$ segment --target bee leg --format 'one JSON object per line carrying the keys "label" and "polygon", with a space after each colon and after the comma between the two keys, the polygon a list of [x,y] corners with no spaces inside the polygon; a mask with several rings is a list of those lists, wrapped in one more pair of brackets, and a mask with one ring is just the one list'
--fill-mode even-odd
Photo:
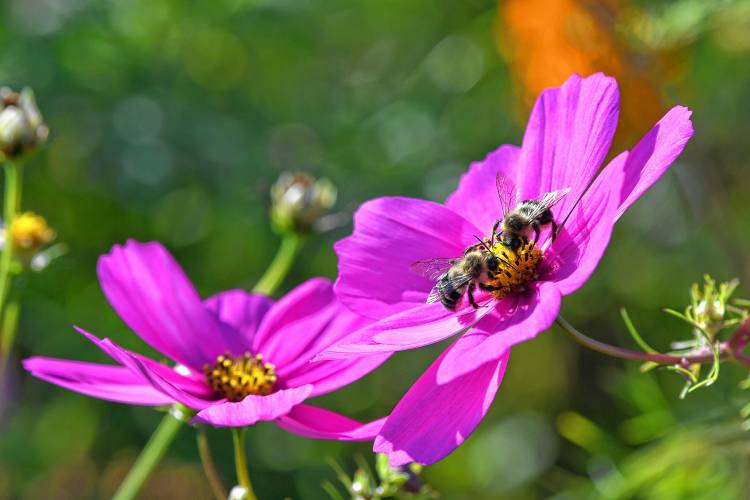
{"label": "bee leg", "polygon": [[551,236],[551,240],[554,241],[557,236],[558,230],[558,226],[554,220],[551,220],[550,224],[551,224],[552,229]]}
{"label": "bee leg", "polygon": [[539,224],[533,222],[532,227],[534,231],[534,243],[536,244],[539,238],[540,234],[540,229]]}
{"label": "bee leg", "polygon": [[491,233],[490,246],[494,245],[495,239],[496,233],[497,235],[497,230],[499,226],[502,221],[503,220],[499,219],[494,223]]}
{"label": "bee leg", "polygon": [[476,283],[472,282],[468,285],[467,290],[467,296],[470,304],[474,309],[478,309],[480,307],[479,306],[476,302],[473,295],[473,292],[475,288],[475,284]]}

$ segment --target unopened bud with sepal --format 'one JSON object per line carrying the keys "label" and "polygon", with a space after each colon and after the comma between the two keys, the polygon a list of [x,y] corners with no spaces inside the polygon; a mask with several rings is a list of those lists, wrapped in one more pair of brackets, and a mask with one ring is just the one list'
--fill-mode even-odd
{"label": "unopened bud with sepal", "polygon": [[325,178],[317,179],[305,173],[294,173],[284,172],[271,189],[271,220],[276,230],[282,233],[289,233],[306,234],[315,229],[316,225],[335,204],[337,196],[337,190],[334,184]]}
{"label": "unopened bud with sepal", "polygon": [[36,104],[32,90],[28,88],[23,89],[19,94],[6,87],[1,87],[0,92],[0,158],[5,157],[11,159],[18,157],[34,149],[39,145],[46,141],[49,131]]}

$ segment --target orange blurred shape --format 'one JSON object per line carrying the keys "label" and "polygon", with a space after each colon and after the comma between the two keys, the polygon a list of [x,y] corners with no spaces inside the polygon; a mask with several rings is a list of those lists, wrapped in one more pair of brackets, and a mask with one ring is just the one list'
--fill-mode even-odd
{"label": "orange blurred shape", "polygon": [[528,109],[542,90],[562,84],[574,72],[585,76],[600,71],[617,78],[621,94],[620,123],[615,141],[630,147],[632,140],[646,132],[663,114],[664,109],[657,86],[649,74],[649,58],[632,53],[617,39],[615,22],[619,13],[629,6],[627,0],[500,0],[496,36],[499,50],[508,61],[512,76],[522,90],[524,103]]}

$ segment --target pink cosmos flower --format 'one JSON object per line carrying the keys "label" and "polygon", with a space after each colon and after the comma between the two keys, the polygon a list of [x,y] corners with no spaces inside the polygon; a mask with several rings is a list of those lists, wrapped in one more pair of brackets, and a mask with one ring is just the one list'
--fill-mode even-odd
{"label": "pink cosmos flower", "polygon": [[[382,197],[363,204],[355,215],[353,234],[336,244],[340,274],[334,289],[343,303],[355,312],[380,320],[328,349],[318,359],[338,359],[418,348],[464,332],[426,371],[393,410],[376,439],[374,451],[388,454],[393,465],[414,461],[429,465],[446,456],[469,436],[487,412],[504,375],[511,347],[547,329],[557,316],[562,296],[573,293],[589,278],[607,246],[615,222],[632,203],[661,176],[682,150],[693,132],[689,109],[679,106],[671,109],[633,149],[619,154],[597,175],[612,141],[618,118],[619,96],[615,80],[598,73],[585,79],[574,75],[560,87],[544,91],[533,108],[521,147],[504,145],[470,168],[444,204],[404,197]],[[436,282],[409,271],[415,260],[462,257],[466,248],[477,243],[476,237],[489,237],[494,222],[502,216],[495,180],[498,172],[515,184],[516,202],[540,197],[552,191],[571,189],[551,210],[558,224],[570,216],[554,242],[547,229],[534,247],[542,252],[531,278],[502,299],[487,293],[477,295],[478,309],[471,307],[464,296],[455,311],[425,300]]]}
{"label": "pink cosmos flower", "polygon": [[383,421],[363,424],[328,410],[304,403],[307,399],[335,390],[360,378],[381,364],[388,356],[310,364],[310,360],[328,346],[371,321],[345,309],[334,295],[330,281],[318,278],[307,281],[276,302],[265,296],[238,290],[222,292],[202,301],[182,270],[165,248],[159,244],[129,241],[125,246],[116,246],[98,261],[98,276],[105,295],[124,322],[149,345],[177,363],[174,368],[122,348],[109,339],[100,339],[81,329],[76,329],[118,363],[111,365],[38,357],[26,359],[23,366],[35,376],[68,389],[98,398],[135,405],[164,405],[179,403],[196,411],[193,422],[224,426],[248,426],[262,420],[272,421],[285,430],[308,437],[323,439],[355,440],[372,439]]}

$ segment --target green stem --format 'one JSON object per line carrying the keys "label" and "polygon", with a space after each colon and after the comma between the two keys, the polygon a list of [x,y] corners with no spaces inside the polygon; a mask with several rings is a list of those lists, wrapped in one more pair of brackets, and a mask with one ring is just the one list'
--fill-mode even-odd
{"label": "green stem", "polygon": [[7,306],[2,317],[2,325],[0,331],[0,378],[5,369],[14,340],[17,328],[20,309],[20,303],[16,300],[12,300]]}
{"label": "green stem", "polygon": [[21,199],[21,183],[22,177],[19,165],[13,161],[7,160],[4,164],[5,175],[6,173],[3,215],[4,246],[0,255],[0,313],[3,323],[0,332],[0,370],[5,370],[6,365],[14,339],[17,325],[19,308],[17,303],[6,311],[5,304],[9,296],[12,279],[13,249],[12,224],[20,207]]}
{"label": "green stem", "polygon": [[257,500],[253,490],[247,465],[246,452],[244,438],[246,428],[232,428],[235,463],[238,483],[247,490],[247,500]]}
{"label": "green stem", "polygon": [[142,451],[115,494],[112,500],[131,500],[135,498],[143,485],[155,467],[159,462],[177,435],[184,421],[171,413],[174,411],[185,412],[181,407],[173,407],[171,411],[166,414]]}
{"label": "green stem", "polygon": [[283,238],[280,246],[273,260],[254,288],[253,292],[270,295],[274,292],[287,276],[295,257],[301,245],[302,240],[298,235],[292,234],[287,234]]}
{"label": "green stem", "polygon": [[204,472],[206,476],[213,493],[217,500],[224,500],[228,497],[222,481],[216,469],[210,449],[205,427],[203,426],[197,426],[197,443],[200,457],[203,467]]}
{"label": "green stem", "polygon": [[[610,345],[591,338],[576,329],[560,315],[556,320],[559,326],[574,340],[583,346],[606,355],[623,359],[636,360],[655,363],[661,365],[688,365],[696,363],[701,363],[712,362],[714,359],[714,353],[709,349],[699,352],[683,355],[674,355],[655,353],[648,353]],[[725,359],[728,353],[723,345],[720,347],[720,356]]]}
{"label": "green stem", "polygon": [[18,209],[20,205],[21,193],[21,174],[19,166],[14,162],[10,161],[6,161],[4,167],[6,176],[5,185],[3,220],[4,243],[0,257],[0,315],[4,311],[4,307],[9,293],[12,277],[13,242],[12,241],[12,225]]}

